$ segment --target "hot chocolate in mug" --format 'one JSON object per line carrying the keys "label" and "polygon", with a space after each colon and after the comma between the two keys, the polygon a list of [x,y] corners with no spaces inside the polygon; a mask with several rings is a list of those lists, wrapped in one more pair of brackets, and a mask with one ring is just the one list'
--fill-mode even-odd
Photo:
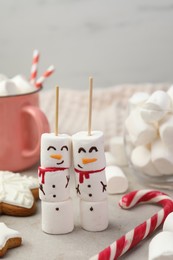
{"label": "hot chocolate in mug", "polygon": [[0,170],[19,171],[26,169],[32,166],[39,160],[40,146],[40,140],[41,134],[45,132],[49,132],[49,126],[48,121],[46,117],[43,112],[39,108],[39,90],[30,93],[8,96],[0,96]]}

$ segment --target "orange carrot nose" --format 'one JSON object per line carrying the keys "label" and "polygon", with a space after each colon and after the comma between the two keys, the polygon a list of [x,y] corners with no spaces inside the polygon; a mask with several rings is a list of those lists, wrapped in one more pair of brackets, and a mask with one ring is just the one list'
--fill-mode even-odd
{"label": "orange carrot nose", "polygon": [[60,154],[51,154],[50,156],[51,158],[60,160],[62,157],[62,155]]}
{"label": "orange carrot nose", "polygon": [[97,158],[82,158],[82,163],[85,164],[91,163],[97,161]]}

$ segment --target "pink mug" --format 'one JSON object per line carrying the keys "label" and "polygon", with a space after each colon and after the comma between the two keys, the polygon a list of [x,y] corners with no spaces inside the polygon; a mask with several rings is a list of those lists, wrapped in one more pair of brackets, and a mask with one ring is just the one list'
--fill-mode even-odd
{"label": "pink mug", "polygon": [[40,140],[41,134],[45,132],[49,132],[49,126],[48,121],[46,117],[43,112],[39,108],[39,90],[34,92],[30,93],[11,96],[0,97],[0,170],[19,171],[26,169],[32,166],[39,160],[40,148]]}

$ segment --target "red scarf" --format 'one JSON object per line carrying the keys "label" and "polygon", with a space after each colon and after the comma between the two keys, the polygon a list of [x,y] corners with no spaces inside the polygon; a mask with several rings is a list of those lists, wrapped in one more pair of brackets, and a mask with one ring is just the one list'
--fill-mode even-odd
{"label": "red scarf", "polygon": [[69,168],[52,167],[44,168],[43,169],[40,165],[38,168],[38,176],[40,177],[41,175],[41,183],[44,184],[45,182],[45,173],[48,172],[59,171],[63,171]]}
{"label": "red scarf", "polygon": [[105,167],[99,170],[87,171],[82,171],[75,168],[76,169],[74,169],[76,173],[79,173],[79,183],[83,183],[84,179],[85,177],[85,179],[89,179],[90,178],[90,174],[92,174],[100,172],[104,170],[105,168]]}

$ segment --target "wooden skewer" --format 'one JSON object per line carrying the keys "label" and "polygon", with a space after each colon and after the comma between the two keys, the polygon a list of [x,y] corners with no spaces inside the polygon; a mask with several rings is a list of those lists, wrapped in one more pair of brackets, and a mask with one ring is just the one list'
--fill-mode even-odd
{"label": "wooden skewer", "polygon": [[92,116],[92,101],[93,87],[93,78],[91,77],[89,77],[89,107],[88,122],[88,135],[91,135],[91,130]]}
{"label": "wooden skewer", "polygon": [[56,92],[55,99],[56,97],[55,102],[55,134],[57,137],[58,133],[58,119],[59,105],[59,86],[56,86]]}

